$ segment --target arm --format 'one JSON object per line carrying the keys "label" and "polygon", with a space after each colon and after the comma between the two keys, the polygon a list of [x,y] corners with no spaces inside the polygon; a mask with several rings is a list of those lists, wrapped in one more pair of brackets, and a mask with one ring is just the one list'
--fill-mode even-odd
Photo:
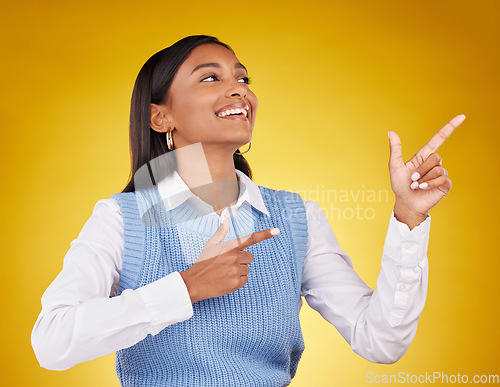
{"label": "arm", "polygon": [[385,242],[382,259],[382,268],[377,280],[377,290],[373,291],[357,276],[347,255],[341,250],[324,214],[315,203],[306,205],[316,214],[315,219],[308,214],[308,224],[310,228],[309,250],[304,264],[303,277],[303,294],[311,307],[317,310],[330,322],[336,326],[355,352],[373,362],[390,363],[397,361],[406,351],[416,332],[417,323],[425,302],[428,276],[428,264],[426,256],[430,223],[428,211],[440,201],[450,190],[451,182],[436,151],[451,134],[465,119],[464,114],[453,118],[442,128],[405,164],[402,158],[401,141],[395,132],[389,132],[390,152],[389,168],[391,183],[396,199]]}
{"label": "arm", "polygon": [[136,290],[127,289],[117,297],[121,271],[123,247],[123,220],[119,205],[115,199],[103,199],[97,203],[91,216],[84,226],[77,239],[71,242],[71,246],[64,259],[63,269],[42,296],[42,310],[32,331],[32,345],[36,356],[41,366],[48,369],[59,370],[67,369],[79,363],[99,357],[133,345],[145,338],[149,334],[155,335],[167,326],[190,318],[193,312],[190,298],[182,278],[178,272],[174,272],[161,279]]}
{"label": "arm", "polygon": [[401,358],[408,348],[415,335],[418,321],[425,303],[427,287],[428,268],[426,255],[430,223],[430,217],[411,231],[405,224],[400,223],[392,214],[382,256],[382,267],[377,280],[377,289],[373,290],[364,283],[354,270],[350,258],[342,251],[325,215],[316,202],[307,200],[306,205],[309,232],[308,249],[304,265],[302,281],[302,294],[310,306],[336,327],[355,352],[370,361],[380,363],[393,363]]}

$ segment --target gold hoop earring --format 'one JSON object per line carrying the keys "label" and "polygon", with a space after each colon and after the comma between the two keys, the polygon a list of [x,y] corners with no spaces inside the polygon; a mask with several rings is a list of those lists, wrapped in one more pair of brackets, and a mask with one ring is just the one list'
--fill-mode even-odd
{"label": "gold hoop earring", "polygon": [[247,150],[241,153],[237,152],[233,153],[237,155],[242,155],[246,153],[250,150],[251,146],[251,142],[250,140],[249,146]]}
{"label": "gold hoop earring", "polygon": [[172,133],[170,129],[170,127],[167,131],[166,136],[168,149],[170,150],[174,150],[174,146]]}

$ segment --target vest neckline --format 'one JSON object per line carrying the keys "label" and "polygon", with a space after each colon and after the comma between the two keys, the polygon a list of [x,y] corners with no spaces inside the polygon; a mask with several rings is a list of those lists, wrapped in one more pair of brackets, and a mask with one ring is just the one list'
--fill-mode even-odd
{"label": "vest neckline", "polygon": [[[137,191],[138,197],[139,212],[143,221],[147,225],[165,227],[172,227],[204,236],[211,238],[221,223],[222,217],[213,212],[206,214],[201,213],[191,206],[186,201],[171,210],[167,210],[162,200],[157,186],[153,186],[152,189]],[[228,217],[230,226],[227,234],[224,240],[245,236],[257,230],[256,226],[260,216],[259,211],[255,210],[249,202],[245,201],[237,208],[232,210],[229,206]]]}

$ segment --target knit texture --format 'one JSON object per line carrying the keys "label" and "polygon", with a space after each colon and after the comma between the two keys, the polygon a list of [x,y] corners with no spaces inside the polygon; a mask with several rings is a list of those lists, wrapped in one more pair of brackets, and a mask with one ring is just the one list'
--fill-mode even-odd
{"label": "knit texture", "polygon": [[[122,386],[287,386],[294,377],[304,346],[299,317],[301,277],[308,241],[307,220],[304,205],[300,195],[286,191],[278,191],[259,186],[265,204],[271,216],[264,214],[245,201],[230,220],[230,228],[224,241],[244,236],[252,232],[273,227],[280,227],[280,234],[247,248],[255,258],[249,265],[248,281],[242,288],[221,297],[206,299],[193,304],[193,315],[190,319],[168,326],[155,336],[149,335],[138,344],[116,352],[116,370]],[[219,226],[219,218],[215,216],[202,216],[185,202],[172,210],[166,211],[156,186],[149,189],[112,195],[120,204],[124,222],[124,251],[119,293],[126,289],[136,289],[176,271],[180,272],[189,268],[196,260],[205,244]]]}

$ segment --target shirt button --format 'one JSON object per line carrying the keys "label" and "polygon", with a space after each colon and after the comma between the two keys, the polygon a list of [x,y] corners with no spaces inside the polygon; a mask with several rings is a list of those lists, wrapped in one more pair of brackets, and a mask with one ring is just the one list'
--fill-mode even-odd
{"label": "shirt button", "polygon": [[400,285],[399,286],[399,290],[404,291],[407,289],[405,285],[406,284],[402,284]]}
{"label": "shirt button", "polygon": [[413,248],[414,244],[410,242],[405,242],[403,245],[404,249],[409,250],[411,250]]}

